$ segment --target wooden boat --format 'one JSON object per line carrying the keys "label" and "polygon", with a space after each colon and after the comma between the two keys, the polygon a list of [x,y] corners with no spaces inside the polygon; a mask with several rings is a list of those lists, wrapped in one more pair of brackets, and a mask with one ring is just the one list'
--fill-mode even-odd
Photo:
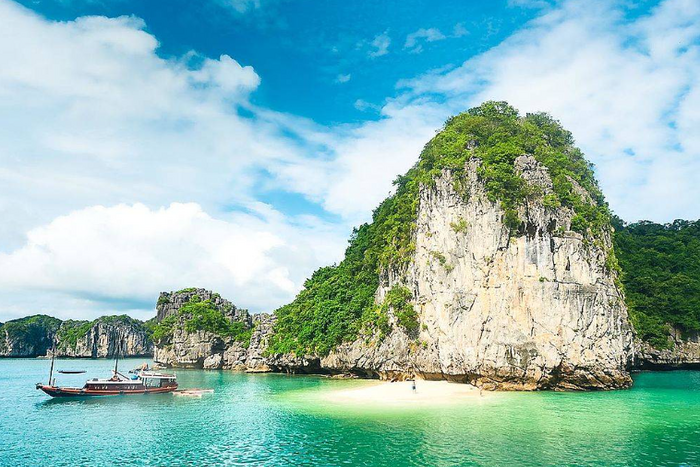
{"label": "wooden boat", "polygon": [[143,370],[131,378],[126,377],[118,371],[118,357],[115,361],[115,366],[112,372],[112,377],[108,379],[99,379],[95,378],[87,381],[83,387],[63,387],[57,386],[53,377],[54,358],[52,358],[49,380],[49,384],[36,383],[36,389],[41,390],[52,397],[78,397],[124,395],[166,393],[175,391],[178,387],[175,375]]}

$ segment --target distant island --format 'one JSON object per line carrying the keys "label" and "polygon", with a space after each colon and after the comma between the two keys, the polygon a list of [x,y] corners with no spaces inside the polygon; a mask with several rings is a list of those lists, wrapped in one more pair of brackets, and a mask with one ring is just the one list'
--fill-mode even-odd
{"label": "distant island", "polygon": [[23,318],[9,321],[0,326],[0,357],[29,357],[46,356],[54,352],[57,357],[90,358],[136,357],[153,355],[153,343],[148,324],[125,315],[104,316],[92,321],[84,320],[62,320],[45,315],[34,315]]}
{"label": "distant island", "polygon": [[592,166],[574,145],[572,135],[547,113],[521,115],[505,102],[488,102],[450,119],[424,149],[414,167],[395,181],[396,191],[373,212],[373,221],[354,230],[343,262],[316,270],[293,301],[269,314],[251,314],[211,291],[194,288],[161,293],[156,305],[157,317],[144,323],[126,316],[104,317],[94,321],[62,321],[39,314],[0,325],[0,357],[40,357],[55,348],[57,355],[75,357],[152,356],[162,365],[199,368],[322,373],[399,380],[415,377],[468,383],[487,389],[524,390],[546,389],[579,390],[625,388],[631,384],[630,370],[700,367],[700,222],[680,221],[665,225],[643,222],[627,224],[612,214],[594,177]]}

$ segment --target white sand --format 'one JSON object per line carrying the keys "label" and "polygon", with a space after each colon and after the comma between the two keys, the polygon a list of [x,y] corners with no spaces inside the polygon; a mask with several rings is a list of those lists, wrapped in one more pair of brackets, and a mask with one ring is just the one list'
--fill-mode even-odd
{"label": "white sand", "polygon": [[394,382],[369,382],[360,387],[326,392],[323,397],[327,402],[350,404],[366,404],[386,406],[421,405],[429,405],[446,404],[469,400],[477,400],[489,397],[489,393],[485,391],[483,393],[477,388],[468,384],[450,383],[446,381],[427,381],[417,380],[416,385],[416,392],[412,391],[412,381]]}

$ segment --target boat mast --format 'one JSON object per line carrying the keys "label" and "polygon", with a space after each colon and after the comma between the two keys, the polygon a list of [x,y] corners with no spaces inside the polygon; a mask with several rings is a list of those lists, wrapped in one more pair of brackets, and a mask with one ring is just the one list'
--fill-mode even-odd
{"label": "boat mast", "polygon": [[52,350],[52,355],[50,368],[50,372],[48,384],[50,386],[52,385],[52,381],[53,377],[52,378],[53,373],[55,357],[55,345],[54,343]]}
{"label": "boat mast", "polygon": [[115,360],[114,375],[116,376],[118,369],[119,350],[119,346],[117,346],[115,354]]}

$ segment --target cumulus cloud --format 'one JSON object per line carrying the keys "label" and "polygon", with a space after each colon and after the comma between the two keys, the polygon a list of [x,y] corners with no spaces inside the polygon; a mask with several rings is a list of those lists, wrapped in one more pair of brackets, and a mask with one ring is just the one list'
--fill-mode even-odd
{"label": "cumulus cloud", "polygon": [[[336,257],[342,246],[332,242],[340,237],[338,229],[312,218],[289,219],[264,205],[252,204],[247,212],[234,212],[222,219],[213,218],[196,203],[174,203],[167,207],[151,209],[143,204],[89,207],[59,217],[47,224],[31,230],[24,246],[10,253],[0,254],[0,282],[5,292],[32,290],[32,295],[63,296],[57,303],[42,303],[43,307],[64,318],[89,317],[104,303],[118,308],[128,307],[135,302],[142,308],[153,309],[155,299],[154,291],[179,289],[192,286],[200,286],[215,290],[232,299],[239,306],[268,311],[293,297],[306,276],[322,262]],[[73,308],[64,310],[67,301]]]}
{"label": "cumulus cloud", "polygon": [[422,43],[425,42],[433,42],[446,39],[446,37],[439,29],[433,28],[426,29],[422,28],[414,32],[407,35],[404,46],[404,48],[409,49],[413,53],[419,53],[423,50]]}
{"label": "cumulus cloud", "polygon": [[247,93],[257,88],[260,83],[260,79],[251,66],[242,66],[236,61],[227,55],[223,55],[217,60],[206,58],[200,68],[191,72],[192,80],[196,83],[206,85],[216,86],[224,92],[230,94]]}
{"label": "cumulus cloud", "polygon": [[[299,158],[303,151],[270,111],[258,112],[249,102],[249,94],[257,88],[260,79],[251,67],[242,65],[225,55],[216,60],[189,54],[179,59],[165,60],[156,55],[157,40],[143,30],[143,21],[128,17],[115,18],[87,17],[64,23],[52,23],[15,4],[4,0],[0,2],[0,29],[5,39],[0,41],[0,117],[4,123],[0,128],[0,181],[5,195],[0,203],[0,216],[14,221],[0,225],[0,238],[5,249],[19,245],[28,228],[47,222],[59,214],[93,204],[109,205],[145,201],[156,206],[176,201],[198,200],[206,209],[247,199],[248,187],[256,183],[250,172],[272,160]],[[241,117],[239,110],[247,109],[253,116]]]}

